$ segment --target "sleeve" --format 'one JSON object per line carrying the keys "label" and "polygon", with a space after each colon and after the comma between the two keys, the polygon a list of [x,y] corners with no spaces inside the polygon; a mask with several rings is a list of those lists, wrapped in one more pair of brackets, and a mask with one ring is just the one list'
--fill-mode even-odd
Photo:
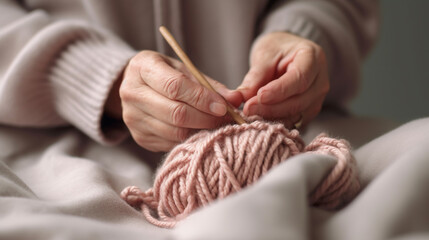
{"label": "sleeve", "polygon": [[357,1],[339,0],[290,0],[288,1],[274,1],[268,13],[261,23],[261,34],[277,31],[287,31],[299,36],[309,39],[317,43],[323,48],[326,53],[328,61],[331,85],[331,89],[326,98],[326,103],[330,104],[343,105],[355,95],[359,86],[361,66],[363,60],[373,45],[377,36],[379,25],[379,5],[377,0],[361,0]]}
{"label": "sleeve", "polygon": [[122,140],[127,134],[125,126],[101,128],[104,105],[112,86],[121,73],[128,61],[136,52],[124,42],[107,31],[81,20],[52,20],[47,12],[42,10],[27,11],[16,1],[1,1],[0,8],[0,124],[30,127],[52,127],[68,125],[73,125],[95,140],[103,144],[113,144]]}

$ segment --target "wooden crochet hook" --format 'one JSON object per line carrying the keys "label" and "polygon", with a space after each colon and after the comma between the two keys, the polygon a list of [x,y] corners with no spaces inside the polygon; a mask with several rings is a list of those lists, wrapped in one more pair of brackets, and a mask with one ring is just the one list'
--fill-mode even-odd
{"label": "wooden crochet hook", "polygon": [[[177,55],[185,65],[191,73],[199,82],[201,84],[208,89],[217,94],[223,98],[210,84],[197,68],[194,65],[186,54],[166,27],[162,26],[159,29],[159,30],[164,38],[172,48]],[[236,112],[234,111],[234,107],[227,101],[225,99],[228,114],[239,124],[246,123],[244,119]]]}

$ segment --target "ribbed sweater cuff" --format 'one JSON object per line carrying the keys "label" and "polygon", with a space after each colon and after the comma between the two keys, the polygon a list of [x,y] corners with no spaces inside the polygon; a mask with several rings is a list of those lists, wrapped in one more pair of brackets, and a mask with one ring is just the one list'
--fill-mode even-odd
{"label": "ribbed sweater cuff", "polygon": [[330,52],[331,50],[327,40],[318,26],[310,19],[302,14],[290,12],[283,12],[281,7],[279,10],[275,11],[268,16],[263,23],[260,36],[273,32],[288,32],[293,34],[310,40],[320,45],[324,50],[327,54],[328,59],[330,56]]}
{"label": "ribbed sweater cuff", "polygon": [[69,44],[56,60],[50,75],[50,83],[52,84],[55,100],[55,105],[58,112],[62,117],[95,140],[103,144],[114,144],[120,141],[128,135],[126,128],[121,124],[114,126],[102,127],[101,122],[103,115],[105,103],[111,88],[120,75],[130,58],[137,53],[130,48],[118,40],[109,40],[94,34],[86,34]]}

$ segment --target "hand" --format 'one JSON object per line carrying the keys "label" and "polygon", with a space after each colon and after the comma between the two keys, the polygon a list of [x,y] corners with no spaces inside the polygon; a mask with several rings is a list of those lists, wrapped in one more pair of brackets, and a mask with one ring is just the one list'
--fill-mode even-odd
{"label": "hand", "polygon": [[287,127],[291,127],[300,120],[305,124],[315,117],[320,111],[325,97],[329,89],[329,81],[328,70],[325,55],[323,49],[313,42],[286,32],[275,32],[263,36],[256,40],[251,50],[250,63],[250,70],[246,75],[241,85],[237,88],[242,94],[245,100],[244,111],[245,115],[259,115],[268,119],[282,120]]}
{"label": "hand", "polygon": [[[217,127],[227,118],[219,118],[226,114],[226,104],[223,98],[200,85],[181,62],[153,51],[142,51],[131,59],[123,74],[123,78],[119,93],[122,106],[122,118],[129,129],[134,140],[142,147],[152,151],[169,151],[173,147],[187,138],[193,129],[205,129]],[[241,93],[231,91],[221,84],[211,79],[207,78],[215,89],[228,101],[234,105],[239,105],[242,101]]]}

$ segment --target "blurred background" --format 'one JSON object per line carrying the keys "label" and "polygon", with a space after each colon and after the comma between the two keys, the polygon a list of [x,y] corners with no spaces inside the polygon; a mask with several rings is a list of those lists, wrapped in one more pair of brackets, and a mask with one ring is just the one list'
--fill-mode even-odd
{"label": "blurred background", "polygon": [[404,122],[421,117],[429,117],[429,0],[381,0],[381,32],[376,46],[366,60],[363,71],[363,79],[359,95],[351,103],[351,109],[355,114],[385,118],[400,122]]}

